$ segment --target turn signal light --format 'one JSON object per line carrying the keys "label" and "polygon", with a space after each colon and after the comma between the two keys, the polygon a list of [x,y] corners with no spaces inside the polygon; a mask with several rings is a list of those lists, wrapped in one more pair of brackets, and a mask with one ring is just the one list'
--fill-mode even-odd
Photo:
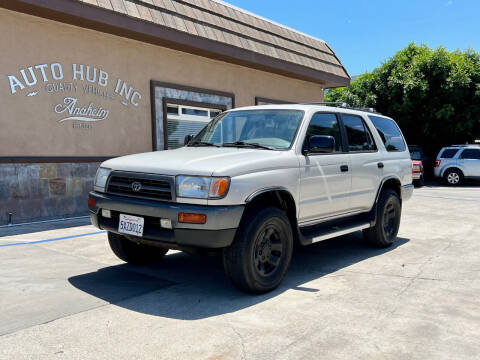
{"label": "turn signal light", "polygon": [[178,222],[181,223],[201,224],[205,224],[206,222],[207,216],[204,214],[184,213],[183,212],[178,214]]}
{"label": "turn signal light", "polygon": [[91,208],[95,208],[95,199],[91,197],[89,197],[88,200],[88,207]]}
{"label": "turn signal light", "polygon": [[229,184],[229,179],[227,178],[218,178],[213,180],[211,187],[210,196],[213,197],[222,197],[227,193]]}

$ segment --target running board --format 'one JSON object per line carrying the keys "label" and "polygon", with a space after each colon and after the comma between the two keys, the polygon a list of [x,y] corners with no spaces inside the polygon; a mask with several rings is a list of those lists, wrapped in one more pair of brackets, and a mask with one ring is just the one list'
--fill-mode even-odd
{"label": "running board", "polygon": [[314,228],[309,228],[299,229],[299,235],[300,241],[303,245],[307,245],[329,239],[351,233],[365,229],[371,227],[370,222],[360,221],[362,222],[347,223],[330,226],[326,226]]}

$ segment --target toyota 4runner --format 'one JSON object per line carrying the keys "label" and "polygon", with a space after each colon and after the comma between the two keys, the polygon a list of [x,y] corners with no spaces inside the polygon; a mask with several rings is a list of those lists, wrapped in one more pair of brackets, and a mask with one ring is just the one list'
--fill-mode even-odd
{"label": "toyota 4runner", "polygon": [[306,104],[302,105],[271,105],[240,108],[222,113],[213,120],[195,137],[186,139],[186,146],[175,150],[136,154],[108,160],[99,167],[88,204],[93,225],[108,231],[108,240],[113,251],[121,260],[136,264],[159,260],[170,248],[189,252],[201,249],[218,250],[221,254],[227,276],[240,289],[253,293],[267,292],[278,286],[287,272],[295,244],[306,245],[361,230],[369,245],[384,247],[392,245],[399,229],[402,205],[412,194],[412,166],[409,152],[399,127],[392,119],[377,113],[342,107]]}

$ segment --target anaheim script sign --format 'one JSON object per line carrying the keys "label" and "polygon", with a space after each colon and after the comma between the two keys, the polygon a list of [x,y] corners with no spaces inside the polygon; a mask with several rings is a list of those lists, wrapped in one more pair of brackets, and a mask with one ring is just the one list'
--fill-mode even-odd
{"label": "anaheim script sign", "polygon": [[57,104],[54,109],[57,114],[68,114],[69,116],[57,121],[61,122],[69,120],[88,121],[98,121],[105,120],[109,114],[109,110],[104,109],[100,107],[96,109],[91,102],[87,107],[83,107],[77,106],[77,98],[67,97],[64,100],[63,104]]}
{"label": "anaheim script sign", "polygon": [[[106,120],[110,113],[109,107],[118,101],[125,107],[138,107],[142,97],[141,93],[118,77],[111,81],[111,74],[95,66],[73,63],[71,67],[71,78],[66,78],[65,74],[67,69],[59,62],[54,63],[33,65],[19,70],[17,74],[8,75],[11,94],[16,96],[21,95],[32,98],[38,95],[42,90],[49,94],[61,94],[64,99],[53,104],[53,112],[61,116],[56,120],[60,123],[67,121],[76,121],[89,123]],[[91,101],[79,100],[80,96],[93,95],[103,102],[107,101],[108,105],[101,105]],[[77,126],[73,128],[91,128],[91,126]]]}

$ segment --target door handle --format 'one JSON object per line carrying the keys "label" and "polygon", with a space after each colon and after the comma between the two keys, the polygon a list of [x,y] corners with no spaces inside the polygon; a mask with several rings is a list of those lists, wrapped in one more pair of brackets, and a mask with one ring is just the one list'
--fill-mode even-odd
{"label": "door handle", "polygon": [[340,168],[341,172],[348,172],[349,168],[348,169],[348,165],[341,165]]}
{"label": "door handle", "polygon": [[380,163],[377,163],[377,167],[381,169],[384,168],[384,164],[382,162],[378,162]]}

